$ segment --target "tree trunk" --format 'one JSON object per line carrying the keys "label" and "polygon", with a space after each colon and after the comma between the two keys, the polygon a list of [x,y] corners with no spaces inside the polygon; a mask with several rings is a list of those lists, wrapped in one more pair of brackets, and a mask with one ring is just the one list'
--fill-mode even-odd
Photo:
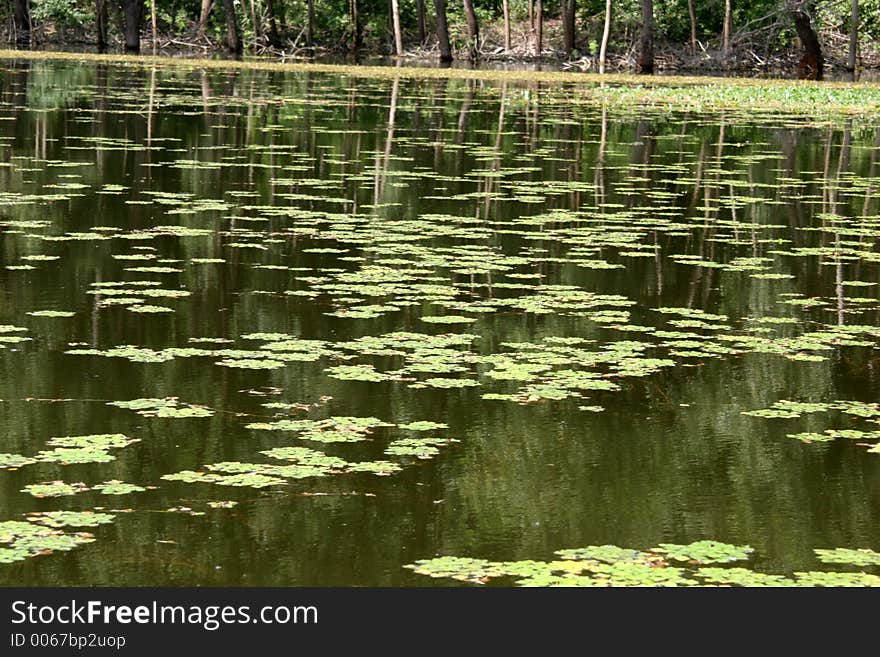
{"label": "tree trunk", "polygon": [[125,50],[129,52],[140,52],[140,31],[143,14],[143,0],[123,0],[124,10],[124,26]]}
{"label": "tree trunk", "polygon": [[241,54],[243,48],[237,19],[235,11],[234,0],[223,0],[227,30],[227,47],[230,53],[237,54]]}
{"label": "tree trunk", "polygon": [[449,37],[445,0],[434,0],[437,25],[438,42],[441,62],[449,62],[453,59]]}
{"label": "tree trunk", "polygon": [[536,55],[540,57],[543,49],[543,9],[542,0],[536,0],[535,16],[536,26]]}
{"label": "tree trunk", "polygon": [[313,48],[314,44],[315,11],[314,0],[307,0],[307,26],[306,43],[309,48]]}
{"label": "tree trunk", "polygon": [[423,44],[426,38],[426,30],[425,7],[424,0],[417,0],[417,23],[419,43]]}
{"label": "tree trunk", "polygon": [[608,39],[609,40],[612,9],[612,0],[606,0],[603,32],[600,49],[599,58],[599,73],[604,75],[605,69]]}
{"label": "tree trunk", "polygon": [[158,32],[157,21],[156,4],[156,0],[151,0],[151,18],[152,40],[152,50],[154,55],[156,54],[158,46]]}
{"label": "tree trunk", "polygon": [[722,52],[725,57],[729,54],[730,48],[730,39],[732,16],[731,0],[725,0],[725,9],[722,34]]}
{"label": "tree trunk", "polygon": [[463,0],[466,21],[468,33],[468,57],[471,61],[478,59],[479,53],[479,28],[473,4],[473,0]]}
{"label": "tree trunk", "polygon": [[358,53],[362,46],[362,29],[360,21],[358,0],[349,0],[349,16],[352,28],[351,52]]}
{"label": "tree trunk", "polygon": [[274,0],[266,0],[266,10],[269,26],[269,42],[272,46],[277,47],[281,45],[281,41],[278,30],[274,6]]}
{"label": "tree trunk", "polygon": [[654,70],[654,56],[653,52],[654,22],[653,0],[642,0],[642,24],[641,29],[639,54],[637,62],[638,73],[652,74]]}
{"label": "tree trunk", "polygon": [[847,69],[852,72],[856,70],[856,65],[858,46],[859,20],[859,5],[858,0],[852,0],[852,6],[849,48],[847,64]]}
{"label": "tree trunk", "polygon": [[561,8],[563,28],[563,48],[566,56],[571,57],[575,47],[575,31],[576,9],[576,0],[562,0]]}
{"label": "tree trunk", "polygon": [[104,52],[107,47],[107,23],[108,19],[107,0],[96,0],[95,7],[97,40],[97,47],[99,52]]}
{"label": "tree trunk", "polygon": [[690,23],[690,37],[692,54],[696,56],[697,49],[696,26],[696,20],[693,0],[688,0],[688,8]]}
{"label": "tree trunk", "polygon": [[399,57],[404,54],[401,24],[400,17],[399,0],[391,0],[391,7],[393,30],[394,34],[395,54]]}
{"label": "tree trunk", "polygon": [[30,44],[31,38],[31,19],[29,9],[28,0],[14,0],[14,15],[15,43],[20,46],[26,46]]}
{"label": "tree trunk", "polygon": [[262,39],[262,26],[261,21],[257,14],[256,0],[249,0],[251,20],[254,31],[254,43],[256,44],[257,40]]}
{"label": "tree trunk", "polygon": [[819,40],[811,24],[810,16],[805,12],[804,2],[795,5],[792,9],[792,17],[800,40],[805,53],[798,65],[798,77],[802,79],[823,80],[824,61]]}
{"label": "tree trunk", "polygon": [[208,19],[212,8],[213,8],[214,0],[202,0],[198,28],[198,38],[204,38]]}
{"label": "tree trunk", "polygon": [[511,49],[511,37],[510,14],[509,0],[502,0],[502,5],[504,21],[504,46],[505,52],[509,52]]}

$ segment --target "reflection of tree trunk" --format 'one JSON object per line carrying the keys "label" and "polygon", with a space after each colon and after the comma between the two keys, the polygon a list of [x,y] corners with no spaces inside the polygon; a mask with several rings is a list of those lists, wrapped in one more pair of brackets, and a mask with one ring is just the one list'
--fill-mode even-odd
{"label": "reflection of tree trunk", "polygon": [[96,24],[96,44],[99,52],[104,52],[107,47],[107,23],[108,17],[107,4],[107,0],[96,0],[95,4]]}
{"label": "reflection of tree trunk", "polygon": [[653,51],[654,23],[653,0],[642,0],[642,23],[640,37],[640,46],[637,64],[639,73],[648,74],[652,74],[654,70],[654,55]]}
{"label": "reflection of tree trunk", "polygon": [[[400,17],[399,0],[391,0],[391,9],[394,38],[395,48],[395,53],[398,57],[404,55],[403,46],[402,33]],[[311,3],[314,0],[310,0]]]}
{"label": "reflection of tree trunk", "polygon": [[600,139],[594,174],[594,184],[596,196],[595,203],[597,207],[605,205],[605,190],[604,173],[605,155],[607,143],[607,105],[603,103],[602,107]]}
{"label": "reflection of tree trunk", "polygon": [[511,37],[510,14],[509,0],[502,0],[502,4],[504,23],[504,47],[506,52],[511,50]]}
{"label": "reflection of tree trunk", "polygon": [[466,21],[468,33],[468,56],[470,60],[476,60],[479,55],[479,27],[473,4],[473,0],[463,0]]}
{"label": "reflection of tree trunk", "polygon": [[203,69],[200,73],[201,81],[201,95],[203,110],[203,117],[205,121],[205,128],[208,129],[211,127],[211,123],[210,119],[211,115],[210,108],[210,101],[212,96],[212,92],[210,86],[210,82],[207,71]]}
{"label": "reflection of tree trunk", "polygon": [[147,126],[147,153],[148,161],[151,161],[151,146],[153,134],[153,128],[154,124],[153,117],[155,92],[156,88],[156,68],[152,68],[151,72],[148,99]]}
{"label": "reflection of tree trunk", "polygon": [[[824,163],[822,180],[827,181],[830,175],[832,145],[834,133],[833,128],[829,126],[826,135],[824,157]],[[829,195],[830,193],[829,187],[826,182],[822,187],[823,194],[822,203],[822,211],[825,215],[828,211],[828,203],[830,199]]]}
{"label": "reflection of tree trunk", "polygon": [[[844,129],[843,139],[838,164],[837,174],[834,188],[831,192],[832,198],[831,213],[838,215],[838,193],[843,185],[842,175],[849,172],[850,164],[852,125],[852,119],[848,120]],[[837,303],[838,325],[845,325],[845,310],[843,282],[843,263],[838,254],[835,271],[835,276]],[[841,238],[839,230],[835,229],[835,251],[841,252]]]}
{"label": "reflection of tree trunk", "polygon": [[[502,83],[501,94],[499,105],[498,122],[494,145],[494,155],[491,170],[496,173],[500,168],[502,152],[501,148],[505,115],[505,108],[507,103],[508,89],[507,81]],[[494,190],[493,188],[494,176],[487,176],[485,182],[484,219],[488,220],[491,198]]]}
{"label": "reflection of tree trunk", "polygon": [[605,7],[605,12],[603,32],[601,43],[599,58],[599,73],[604,75],[606,62],[607,48],[610,31],[612,0],[606,0]]}
{"label": "reflection of tree trunk", "polygon": [[242,45],[238,23],[235,11],[234,0],[223,0],[227,30],[227,47],[230,53],[239,54],[242,52]]}
{"label": "reflection of tree trunk", "polygon": [[15,41],[18,46],[26,46],[30,44],[31,36],[31,19],[29,9],[28,0],[14,0],[13,16],[14,20]]}
{"label": "reflection of tree trunk", "polygon": [[[456,140],[456,144],[461,145],[465,143],[465,137],[467,130],[471,107],[475,94],[474,81],[470,80],[467,82],[468,88],[468,92],[460,108],[457,125]],[[464,149],[460,148],[455,151],[456,160],[455,165],[455,175],[460,177],[463,175],[464,155]]]}
{"label": "reflection of tree trunk", "polygon": [[396,114],[399,90],[400,78],[395,76],[392,86],[384,153],[381,162],[377,159],[377,167],[375,175],[374,190],[374,204],[378,205],[383,195],[392,148],[394,136],[396,119]]}
{"label": "reflection of tree trunk", "polygon": [[[870,167],[869,170],[868,180],[874,180],[877,173],[877,160],[878,150],[880,150],[880,129],[878,129],[876,133],[873,149],[871,151]],[[871,198],[875,189],[875,185],[869,185],[866,191],[862,211],[862,216],[867,216],[869,210]]]}
{"label": "reflection of tree trunk", "polygon": [[804,4],[800,3],[792,10],[792,16],[797,32],[805,53],[798,65],[798,77],[804,79],[823,80],[824,61],[818,37],[812,26],[810,17],[804,9]]}
{"label": "reflection of tree trunk", "polygon": [[699,157],[697,163],[694,186],[689,210],[696,207],[702,185],[703,172],[705,167],[706,147],[706,141],[701,139],[701,148]]}
{"label": "reflection of tree trunk", "polygon": [[[460,108],[457,125],[456,140],[456,144],[460,145],[464,144],[470,112],[474,97],[474,93],[473,81],[468,80],[468,92]],[[461,158],[464,149],[456,149],[457,157]]]}
{"label": "reflection of tree trunk", "polygon": [[452,54],[449,36],[445,0],[434,0],[437,25],[438,43],[440,55],[440,60],[444,62],[452,61]]}
{"label": "reflection of tree trunk", "polygon": [[691,52],[695,55],[697,50],[696,27],[696,20],[693,0],[688,0],[688,8],[690,23],[690,32]]}
{"label": "reflection of tree trunk", "polygon": [[204,38],[208,20],[212,7],[213,9],[214,0],[202,0],[198,27],[198,38]]}

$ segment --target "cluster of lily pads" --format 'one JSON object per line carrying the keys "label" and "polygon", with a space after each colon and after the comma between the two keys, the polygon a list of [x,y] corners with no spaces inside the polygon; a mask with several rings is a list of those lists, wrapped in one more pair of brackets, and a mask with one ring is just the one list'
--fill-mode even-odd
{"label": "cluster of lily pads", "polygon": [[174,397],[166,398],[145,398],[123,401],[108,402],[108,405],[135,411],[139,414],[149,417],[172,418],[205,417],[211,417],[214,413],[213,409],[181,402]]}
{"label": "cluster of lily pads", "polygon": [[53,449],[42,450],[33,456],[5,453],[0,454],[0,469],[17,469],[25,466],[43,462],[55,463],[63,465],[93,463],[104,463],[112,461],[116,458],[110,451],[128,446],[141,440],[116,433],[117,434],[92,434],[88,435],[53,437],[46,444]]}
{"label": "cluster of lily pads", "polygon": [[[204,465],[205,471],[187,470],[162,476],[164,480],[188,483],[205,483],[258,489],[287,483],[291,480],[321,477],[351,473],[368,473],[380,476],[392,475],[403,470],[400,463],[384,460],[350,462],[340,457],[302,446],[284,446],[260,451],[262,455],[287,463],[222,462]],[[259,422],[246,425],[249,429],[296,433],[301,440],[327,444],[360,442],[374,439],[374,429],[394,427],[413,436],[389,441],[383,452],[388,456],[426,460],[439,455],[440,448],[459,441],[451,438],[424,437],[420,434],[447,428],[445,424],[429,421],[414,421],[397,425],[374,417],[336,416],[323,419],[279,419],[272,422]]]}
{"label": "cluster of lily pads", "polygon": [[[43,516],[34,516],[34,522],[8,520],[0,522],[0,563],[11,563],[35,556],[49,554],[58,551],[69,551],[81,545],[93,542],[95,538],[92,534],[84,532],[65,532],[56,528],[70,524],[83,526],[84,517],[58,516]],[[94,526],[91,516],[84,526]],[[103,519],[98,519],[95,524],[100,524]]]}
{"label": "cluster of lily pads", "polygon": [[[663,543],[645,551],[606,545],[556,551],[557,559],[550,561],[529,560],[501,562],[475,558],[446,556],[420,560],[405,567],[419,574],[435,578],[446,578],[474,584],[483,584],[495,579],[527,587],[700,587],[735,586],[758,587],[880,587],[880,575],[863,572],[808,571],[795,572],[789,576],[765,573],[729,564],[749,560],[754,550],[749,546],[734,545],[711,540],[703,540],[684,545]],[[880,554],[869,549],[851,549],[815,549],[816,556],[822,563],[860,567],[880,567]]]}
{"label": "cluster of lily pads", "polygon": [[[806,414],[828,413],[834,411],[869,422],[875,425],[880,424],[880,404],[850,400],[839,400],[827,403],[815,402],[803,402],[788,400],[778,400],[770,408],[744,411],[743,415],[771,419],[797,419]],[[866,430],[845,428],[841,429],[830,428],[822,432],[805,432],[788,434],[788,436],[805,443],[830,442],[838,438],[862,441],[875,441],[871,443],[859,443],[868,445],[870,453],[880,453],[880,428]]]}
{"label": "cluster of lily pads", "polygon": [[37,498],[70,496],[92,491],[107,495],[124,495],[147,490],[149,488],[117,480],[111,480],[89,486],[82,482],[67,482],[58,480],[48,482],[28,484],[21,490]]}

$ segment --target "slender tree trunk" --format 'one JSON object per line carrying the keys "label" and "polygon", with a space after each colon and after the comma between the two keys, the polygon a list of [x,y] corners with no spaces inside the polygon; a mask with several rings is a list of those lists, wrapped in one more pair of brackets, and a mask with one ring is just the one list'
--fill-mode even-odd
{"label": "slender tree trunk", "polygon": [[463,0],[464,9],[468,32],[468,56],[471,61],[478,59],[479,53],[479,28],[473,4],[473,0]]}
{"label": "slender tree trunk", "polygon": [[272,46],[278,47],[281,43],[277,25],[274,4],[274,0],[266,0],[266,10],[269,26],[269,41]]}
{"label": "slender tree trunk", "polygon": [[640,48],[637,63],[639,73],[648,74],[652,74],[654,70],[654,55],[653,51],[654,21],[653,0],[642,0],[642,23],[640,39]]}
{"label": "slender tree trunk", "polygon": [[314,0],[307,0],[307,27],[306,42],[308,47],[311,48],[314,46],[315,11]]}
{"label": "slender tree trunk", "polygon": [[20,46],[26,46],[30,44],[31,38],[31,21],[28,0],[14,0],[14,5],[13,12],[15,32],[15,43]]}
{"label": "slender tree trunk", "polygon": [[848,71],[855,71],[856,65],[858,46],[859,22],[859,4],[858,0],[852,0],[849,50],[848,54],[847,67]]}
{"label": "slender tree trunk", "polygon": [[572,54],[575,47],[575,28],[576,6],[576,0],[562,0],[561,6],[563,29],[563,48],[565,53],[569,58]]}
{"label": "slender tree trunk", "polygon": [[124,26],[125,50],[131,52],[140,52],[140,31],[143,14],[143,0],[123,0],[124,8]]}
{"label": "slender tree trunk", "polygon": [[534,4],[535,0],[527,0],[528,6],[528,13],[529,27],[530,31],[533,31],[535,27],[534,14]]}
{"label": "slender tree trunk", "polygon": [[349,0],[349,15],[352,28],[352,34],[351,51],[354,53],[358,53],[362,46],[362,29],[360,20],[358,0]]}
{"label": "slender tree trunk", "polygon": [[725,9],[722,34],[722,52],[725,57],[729,54],[730,48],[730,38],[732,18],[732,11],[731,0],[725,0]]}
{"label": "slender tree trunk", "polygon": [[234,0],[223,0],[227,30],[227,47],[230,53],[240,54],[243,48],[235,9]]}
{"label": "slender tree trunk", "polygon": [[209,17],[212,7],[213,9],[214,0],[201,0],[201,7],[198,28],[198,38],[204,38]]}
{"label": "slender tree trunk", "polygon": [[543,0],[536,0],[535,16],[536,26],[536,53],[540,58],[543,48]]}
{"label": "slender tree trunk", "polygon": [[[152,48],[154,56],[156,54],[158,46],[158,30],[157,23],[156,0],[150,0],[151,10]],[[155,74],[155,69],[152,73]]]}
{"label": "slender tree trunk", "polygon": [[404,54],[399,4],[399,0],[391,0],[391,10],[395,49],[395,54],[399,57]]}
{"label": "slender tree trunk", "polygon": [[510,14],[509,0],[502,0],[502,5],[504,21],[504,47],[506,52],[511,51],[511,37]]}
{"label": "slender tree trunk", "polygon": [[417,0],[417,22],[418,36],[420,44],[424,44],[426,37],[426,28],[425,5],[425,0]]}
{"label": "slender tree trunk", "polygon": [[437,25],[438,42],[441,61],[446,62],[452,61],[453,58],[451,48],[448,29],[445,0],[434,0]]}
{"label": "slender tree trunk", "polygon": [[599,58],[599,70],[600,74],[604,74],[605,70],[608,40],[609,40],[612,9],[612,0],[606,0],[605,5],[605,11],[603,32],[600,49]]}
{"label": "slender tree trunk", "polygon": [[696,19],[694,5],[694,0],[688,0],[688,8],[690,23],[690,38],[692,54],[696,55],[697,49],[696,24]]}
{"label": "slender tree trunk", "polygon": [[254,44],[257,40],[262,38],[262,25],[257,13],[256,0],[249,0],[252,25],[254,30]]}
{"label": "slender tree trunk", "polygon": [[96,0],[95,7],[97,40],[97,47],[100,52],[104,52],[107,47],[107,23],[108,19],[107,0]]}
{"label": "slender tree trunk", "polygon": [[792,7],[792,16],[796,30],[805,52],[798,65],[798,77],[803,79],[823,80],[824,61],[819,40],[812,26],[810,16],[806,11],[804,2],[799,2]]}

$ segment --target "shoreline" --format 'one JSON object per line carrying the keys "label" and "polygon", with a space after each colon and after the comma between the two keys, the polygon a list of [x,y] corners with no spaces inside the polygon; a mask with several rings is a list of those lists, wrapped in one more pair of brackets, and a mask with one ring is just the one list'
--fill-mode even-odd
{"label": "shoreline", "polygon": [[640,75],[632,73],[598,73],[564,70],[544,71],[540,70],[465,68],[413,65],[407,61],[427,63],[427,59],[400,58],[397,65],[322,63],[311,61],[286,62],[262,57],[229,59],[170,55],[132,54],[42,50],[18,50],[6,48],[0,50],[0,60],[25,60],[36,61],[55,60],[152,66],[167,65],[195,69],[254,70],[333,74],[361,78],[386,79],[402,78],[419,79],[451,79],[508,82],[538,82],[600,86],[604,83],[660,87],[722,84],[728,86],[790,88],[816,87],[826,89],[843,89],[854,88],[880,90],[880,82],[870,81],[855,82],[832,80],[819,82],[806,80],[709,75],[686,75],[675,72],[670,74]]}

